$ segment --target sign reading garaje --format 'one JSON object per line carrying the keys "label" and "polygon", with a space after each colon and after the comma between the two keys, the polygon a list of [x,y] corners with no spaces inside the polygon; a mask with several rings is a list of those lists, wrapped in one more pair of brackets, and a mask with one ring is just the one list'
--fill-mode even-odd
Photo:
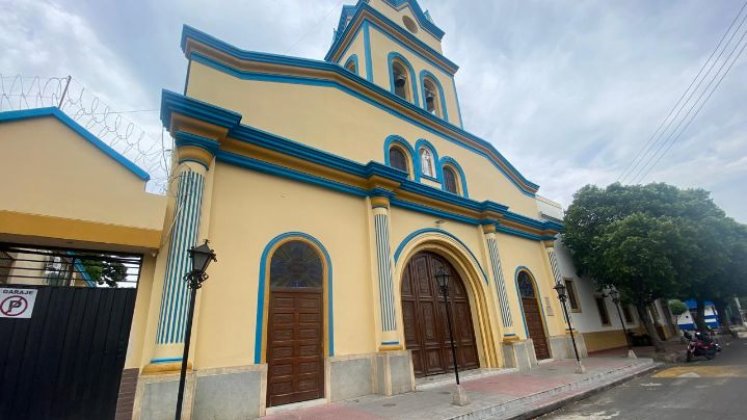
{"label": "sign reading garaje", "polygon": [[26,289],[4,288],[0,288],[0,318],[31,318],[37,294],[37,289]]}

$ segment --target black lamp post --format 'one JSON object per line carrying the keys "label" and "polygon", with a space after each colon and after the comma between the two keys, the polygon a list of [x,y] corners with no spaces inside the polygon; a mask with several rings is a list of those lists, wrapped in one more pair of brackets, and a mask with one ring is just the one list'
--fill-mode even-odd
{"label": "black lamp post", "polygon": [[632,348],[629,335],[621,312],[620,305],[620,297],[619,293],[616,288],[610,288],[609,295],[615,305],[621,325],[623,329],[626,341],[628,348],[628,357],[633,358],[637,358]]}
{"label": "black lamp post", "polygon": [[453,404],[462,406],[470,402],[461,387],[458,370],[458,366],[455,343],[454,342],[451,318],[451,312],[448,299],[450,274],[442,267],[439,267],[435,275],[438,285],[444,297],[444,302],[446,307],[447,321],[449,333],[453,363],[456,381],[456,391],[453,396]]}
{"label": "black lamp post", "polygon": [[207,268],[212,261],[217,261],[215,252],[208,245],[208,239],[201,245],[192,247],[189,251],[189,255],[192,262],[193,269],[185,276],[190,292],[190,301],[185,334],[185,338],[182,361],[178,394],[175,420],[181,420],[185,384],[192,325],[197,290],[202,287],[202,283],[207,280],[208,276],[206,273]]}
{"label": "black lamp post", "polygon": [[573,329],[566,305],[567,296],[566,291],[566,286],[562,282],[558,281],[553,289],[557,292],[559,300],[560,300],[566,322],[568,326],[578,367],[577,373],[584,373],[585,369],[580,359],[575,338]]}

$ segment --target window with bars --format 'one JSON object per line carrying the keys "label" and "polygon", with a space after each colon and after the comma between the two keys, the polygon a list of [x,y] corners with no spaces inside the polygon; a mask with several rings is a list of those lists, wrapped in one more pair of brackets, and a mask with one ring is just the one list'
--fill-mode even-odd
{"label": "window with bars", "polygon": [[400,148],[396,146],[392,146],[389,150],[389,158],[390,166],[401,171],[409,173],[408,163],[408,159],[406,153]]}
{"label": "window with bars", "polygon": [[575,285],[575,282],[571,279],[564,279],[565,284],[568,296],[568,301],[572,312],[581,312],[580,304]]}
{"label": "window with bars", "polygon": [[446,166],[443,170],[444,184],[445,190],[455,194],[459,194],[458,179],[457,175],[453,168]]}

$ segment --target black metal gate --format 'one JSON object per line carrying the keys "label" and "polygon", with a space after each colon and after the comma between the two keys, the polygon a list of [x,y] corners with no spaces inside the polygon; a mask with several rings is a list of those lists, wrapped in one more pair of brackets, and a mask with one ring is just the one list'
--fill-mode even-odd
{"label": "black metal gate", "polygon": [[[46,250],[1,246],[0,265],[5,264],[5,278],[0,280],[0,289],[36,289],[37,293],[32,316],[28,319],[0,318],[0,419],[114,419],[122,371],[124,366],[137,289],[135,287],[141,258],[126,260],[110,255],[75,252],[75,258],[70,259],[71,251]],[[85,262],[77,268],[86,272],[85,280],[90,280],[111,265],[125,266],[119,282],[102,287],[100,278],[92,285],[85,282],[75,282],[75,270],[67,270],[73,273],[63,286],[48,286],[43,284],[50,279],[49,266],[42,264],[42,275],[36,280],[29,267],[37,265],[37,255],[43,255],[44,261],[54,261],[57,269],[67,261],[72,265],[78,259]],[[53,276],[52,281],[59,283],[59,276]]]}

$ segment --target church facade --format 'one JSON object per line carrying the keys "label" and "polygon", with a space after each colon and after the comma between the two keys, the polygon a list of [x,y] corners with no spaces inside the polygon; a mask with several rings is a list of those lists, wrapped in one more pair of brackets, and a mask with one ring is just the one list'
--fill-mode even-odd
{"label": "church facade", "polygon": [[[164,233],[166,237],[157,260],[149,302],[135,412],[142,418],[161,418],[173,405],[186,323],[188,248],[208,238],[219,259],[209,269],[210,278],[198,294],[189,361],[191,368],[187,399],[192,418],[243,418],[263,415],[272,407],[308,400],[334,401],[375,393],[390,395],[415,390],[418,378],[448,373],[453,369],[446,312],[449,304],[459,369],[529,368],[541,359],[566,358],[572,354],[562,310],[553,287],[561,277],[553,247],[561,224],[541,218],[537,203],[538,186],[525,178],[492,144],[464,130],[454,77],[459,67],[445,56],[440,45],[444,33],[414,0],[362,0],[353,6],[344,6],[332,45],[322,61],[242,50],[191,27],[185,27],[180,44],[189,63],[184,93],[163,91],[161,119],[177,143]],[[435,276],[448,275],[447,304]]]}

